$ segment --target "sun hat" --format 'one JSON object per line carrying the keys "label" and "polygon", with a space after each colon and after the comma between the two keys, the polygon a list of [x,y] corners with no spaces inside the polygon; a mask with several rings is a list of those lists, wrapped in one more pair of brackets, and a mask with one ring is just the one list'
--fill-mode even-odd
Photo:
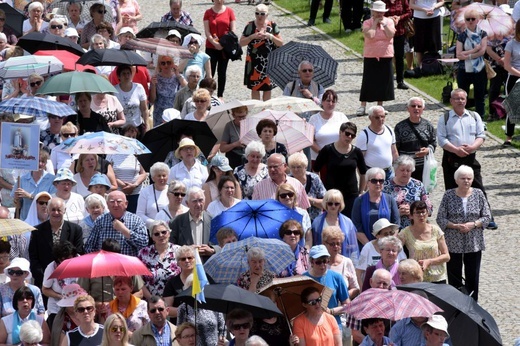
{"label": "sun hat", "polygon": [[122,27],[119,31],[118,36],[122,34],[129,33],[131,33],[135,38],[135,34],[132,28],[128,27]]}
{"label": "sun hat", "polygon": [[105,174],[99,173],[97,173],[93,175],[90,181],[88,186],[89,188],[94,185],[102,185],[106,186],[109,190],[111,189],[111,185],[108,178]]}
{"label": "sun hat", "polygon": [[79,35],[78,31],[74,28],[68,27],[64,32],[64,36],[69,37],[79,37]]}
{"label": "sun hat", "polygon": [[60,168],[58,171],[54,180],[54,182],[58,182],[67,180],[71,181],[75,186],[77,183],[74,178],[74,176],[71,171],[67,168]]}
{"label": "sun hat", "polygon": [[196,40],[198,42],[199,46],[202,45],[203,41],[201,35],[192,33],[187,35],[184,38],[182,46],[187,48],[192,38]]}
{"label": "sun hat", "polygon": [[374,237],[378,235],[381,230],[388,227],[391,227],[395,230],[393,231],[397,231],[399,227],[398,225],[391,223],[385,218],[381,218],[374,223],[373,226],[372,234]]}
{"label": "sun hat", "polygon": [[167,35],[166,38],[167,39],[169,38],[167,37],[174,36],[178,37],[181,41],[182,37],[179,31],[174,29],[171,30],[169,30]]}
{"label": "sun hat", "polygon": [[25,272],[29,273],[27,277],[26,278],[27,280],[31,278],[32,276],[31,272],[30,271],[30,263],[27,259],[20,257],[15,257],[5,269],[4,267],[4,274],[8,275],[8,270],[14,268],[19,268]]}
{"label": "sun hat", "polygon": [[329,257],[331,256],[325,246],[326,245],[316,245],[311,248],[309,253],[309,257],[314,259],[326,256]]}
{"label": "sun hat", "polygon": [[63,307],[73,307],[76,299],[81,296],[86,296],[87,292],[79,285],[75,283],[64,286],[62,292],[62,297],[57,303],[58,306]]}
{"label": "sun hat", "polygon": [[378,1],[373,2],[371,10],[377,12],[386,12],[389,10],[386,8],[386,4],[382,1],[378,0]]}
{"label": "sun hat", "polygon": [[181,159],[180,152],[184,147],[188,147],[190,146],[195,148],[196,150],[196,154],[193,156],[198,157],[200,154],[200,149],[191,138],[187,138],[187,137],[181,140],[178,147],[175,152],[175,156],[177,159]]}
{"label": "sun hat", "polygon": [[229,160],[226,156],[222,155],[215,155],[212,159],[209,166],[211,167],[215,167],[224,172],[232,171],[233,170],[229,164]]}
{"label": "sun hat", "polygon": [[428,325],[435,329],[440,330],[446,332],[447,336],[449,336],[448,329],[448,324],[445,318],[441,315],[432,315],[428,320],[428,321],[423,324],[423,326]]}

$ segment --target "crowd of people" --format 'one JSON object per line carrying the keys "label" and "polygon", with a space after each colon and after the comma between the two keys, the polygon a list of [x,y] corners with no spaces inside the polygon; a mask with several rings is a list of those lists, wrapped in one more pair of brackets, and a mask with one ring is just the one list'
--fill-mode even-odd
{"label": "crowd of people", "polygon": [[[298,65],[298,78],[284,86],[284,95],[308,99],[323,110],[300,114],[314,126],[313,144],[301,151],[291,153],[286,144],[277,141],[278,123],[263,118],[255,128],[259,140],[242,143],[238,127],[250,115],[248,106],[233,107],[223,135],[207,153],[201,150],[198,135],[188,128],[174,139],[177,144],[162,162],[154,162],[147,172],[136,155],[68,154],[62,150],[67,139],[91,132],[104,131],[141,139],[148,130],[174,118],[205,123],[211,108],[224,103],[228,60],[220,39],[230,31],[237,32],[234,10],[222,0],[215,0],[198,26],[183,9],[181,0],[170,0],[170,11],[160,19],[200,28],[205,37],[192,33],[184,36],[174,29],[164,33],[166,40],[189,49],[194,57],[186,60],[161,54],[147,66],[101,67],[92,72],[107,76],[119,92],[115,95],[79,93],[65,100],[78,111],[74,117],[62,117],[49,113],[45,119],[2,114],[1,122],[34,122],[41,128],[38,170],[17,174],[10,169],[0,169],[1,204],[0,218],[8,218],[11,211],[37,230],[0,240],[0,313],[0,344],[105,345],[350,345],[350,339],[359,345],[408,344],[402,340],[406,328],[398,323],[390,330],[385,319],[354,320],[344,312],[348,303],[370,288],[394,289],[401,284],[424,281],[455,286],[478,300],[480,267],[486,228],[496,228],[487,199],[476,155],[486,136],[480,114],[466,110],[467,94],[462,88],[451,92],[452,110],[440,116],[436,126],[421,117],[426,105],[421,97],[411,97],[407,105],[409,116],[391,129],[385,122],[387,114],[382,102],[393,98],[392,49],[403,50],[404,40],[398,18],[385,16],[387,3],[374,1],[371,18],[362,24],[350,23],[349,30],[362,28],[366,42],[359,115],[368,114],[369,126],[360,129],[336,108],[338,93],[314,81],[314,64],[304,60]],[[238,230],[228,226],[212,232],[212,220],[244,201],[273,199],[299,218],[278,220],[282,226],[270,232],[294,253],[294,261],[279,273],[266,269],[266,254],[260,246],[247,249],[248,269],[236,277],[236,286],[257,294],[277,277],[307,276],[334,291],[326,307],[320,290],[310,286],[300,293],[303,314],[290,322],[280,317],[256,319],[247,311],[239,309],[223,313],[174,303],[176,296],[192,286],[196,251],[204,263],[243,237]],[[47,9],[37,0],[28,5],[24,34],[37,31],[70,38],[87,49],[118,49],[135,36],[142,16],[136,0],[119,0],[90,6],[91,22],[77,21],[83,3],[68,3],[67,13],[46,15]],[[253,99],[269,100],[276,85],[265,71],[269,53],[284,44],[278,25],[269,19],[269,7],[262,3],[255,5],[255,18],[247,24],[237,42],[247,48],[244,81]],[[138,257],[151,272],[150,276],[50,279],[53,272],[64,260],[102,250]],[[443,150],[444,195],[439,206],[431,202],[428,188],[422,183],[426,157],[440,145]],[[439,314],[412,320],[418,331],[415,337],[426,345],[442,345],[448,336],[447,323]],[[5,80],[2,99],[17,97],[47,97],[37,93],[47,76],[33,74],[26,79]],[[23,54],[8,28],[4,27],[5,48],[0,54],[3,60]],[[420,25],[428,28],[441,1],[432,3]],[[405,90],[401,67],[396,66],[398,87]],[[421,18],[413,1],[403,11],[414,9],[416,20]],[[389,79],[384,83],[370,83],[374,75]],[[113,11],[113,22],[105,22],[106,11]],[[436,208],[436,223],[428,221]],[[220,283],[208,277],[210,284]]]}

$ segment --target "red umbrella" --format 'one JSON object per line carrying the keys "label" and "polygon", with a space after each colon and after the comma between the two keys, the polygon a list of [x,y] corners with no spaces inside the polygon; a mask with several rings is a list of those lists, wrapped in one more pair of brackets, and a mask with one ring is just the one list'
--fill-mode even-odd
{"label": "red umbrella", "polygon": [[389,290],[376,288],[372,288],[363,292],[357,297],[346,307],[345,312],[350,315],[359,320],[369,318],[379,318],[388,319],[394,321],[410,317],[429,317],[438,312],[444,311],[433,303],[417,294],[409,292],[404,292],[408,294],[403,294],[398,290]]}
{"label": "red umbrella", "polygon": [[102,250],[100,251],[65,260],[55,269],[50,278],[63,279],[63,278],[80,277],[92,278],[108,276],[125,276],[144,275],[151,276],[152,274],[147,268],[137,257],[124,255],[117,253]]}
{"label": "red umbrella", "polygon": [[95,67],[88,65],[82,65],[76,63],[80,56],[65,50],[41,50],[34,53],[34,55],[45,56],[54,56],[60,60],[64,65],[64,70],[73,71],[83,71],[86,69],[90,69],[96,71]]}

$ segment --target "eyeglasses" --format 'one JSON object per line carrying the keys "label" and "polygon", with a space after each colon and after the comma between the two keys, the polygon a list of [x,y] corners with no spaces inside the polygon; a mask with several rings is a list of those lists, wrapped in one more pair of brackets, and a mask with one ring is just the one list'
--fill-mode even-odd
{"label": "eyeglasses", "polygon": [[312,306],[319,304],[321,304],[322,300],[322,297],[321,296],[315,299],[309,300],[305,303]]}
{"label": "eyeglasses", "polygon": [[286,197],[292,198],[294,197],[294,193],[292,192],[288,192],[286,193],[281,193],[280,192],[279,197],[283,199],[288,198]]}
{"label": "eyeglasses", "polygon": [[190,335],[186,335],[179,337],[182,339],[188,339],[195,338],[196,336],[196,334],[188,334]]}
{"label": "eyeglasses", "polygon": [[377,179],[374,178],[369,180],[372,184],[383,184],[385,180],[383,179]]}
{"label": "eyeglasses", "polygon": [[162,61],[160,62],[161,66],[172,65],[173,62],[171,61]]}
{"label": "eyeglasses", "polygon": [[231,327],[233,330],[246,329],[250,329],[250,324],[248,321],[247,323],[239,324],[235,324],[231,325]]}
{"label": "eyeglasses", "polygon": [[0,21],[5,21],[7,19],[5,18],[0,18]]}
{"label": "eyeglasses", "polygon": [[106,14],[107,12],[107,10],[98,10],[97,13],[100,14]]}
{"label": "eyeglasses", "polygon": [[348,137],[355,138],[356,138],[356,134],[348,132],[349,131],[344,131],[344,135]]}
{"label": "eyeglasses", "polygon": [[266,12],[255,12],[255,15],[264,16],[268,15],[267,14]]}
{"label": "eyeglasses", "polygon": [[36,202],[40,205],[48,205],[48,201],[38,201]]}
{"label": "eyeglasses", "polygon": [[13,276],[20,276],[24,275],[24,271],[22,270],[8,269],[8,275]]}
{"label": "eyeglasses", "polygon": [[193,102],[196,103],[204,103],[208,101],[208,100],[199,99],[195,100],[194,98]]}
{"label": "eyeglasses", "polygon": [[194,259],[194,257],[182,257],[177,260],[179,261],[188,261],[188,260],[190,261]]}
{"label": "eyeglasses", "polygon": [[157,237],[161,235],[165,235],[169,232],[166,230],[162,230],[164,231],[157,232],[153,234],[153,235]]}
{"label": "eyeglasses", "polygon": [[114,333],[117,332],[126,332],[126,328],[122,326],[114,326],[110,328],[110,331]]}
{"label": "eyeglasses", "polygon": [[327,242],[328,245],[332,247],[338,246],[342,246],[342,242]]}
{"label": "eyeglasses", "polygon": [[313,69],[302,69],[301,72],[305,73],[309,73],[307,72],[312,73],[313,71]]}
{"label": "eyeglasses", "polygon": [[284,235],[291,236],[289,235],[293,235],[297,236],[301,235],[301,232],[298,230],[286,230],[285,232],[284,230]]}
{"label": "eyeglasses", "polygon": [[186,193],[178,192],[170,192],[168,193],[172,194],[176,197],[185,197],[186,195]]}
{"label": "eyeglasses", "polygon": [[413,104],[408,107],[413,108],[421,108],[424,106],[420,105],[417,105]]}
{"label": "eyeglasses", "polygon": [[338,202],[327,202],[327,206],[331,207],[332,206],[336,206],[336,207],[340,206],[340,203]]}
{"label": "eyeglasses", "polygon": [[192,41],[190,41],[189,44],[198,44],[198,41],[194,40]]}
{"label": "eyeglasses", "polygon": [[329,260],[327,259],[324,259],[320,260],[315,260],[314,262],[316,265],[320,265],[329,263]]}
{"label": "eyeglasses", "polygon": [[157,308],[153,308],[148,311],[153,314],[157,312],[157,311],[162,312],[166,309],[163,307],[159,307]]}
{"label": "eyeglasses", "polygon": [[284,165],[282,164],[284,163],[279,163],[281,164],[268,166],[267,167],[269,170],[276,169]]}
{"label": "eyeglasses", "polygon": [[51,29],[63,29],[63,25],[51,25],[51,27],[50,25]]}
{"label": "eyeglasses", "polygon": [[76,308],[76,311],[80,313],[84,313],[86,311],[90,313],[91,312],[94,310],[94,306],[88,306],[86,307],[80,307]]}
{"label": "eyeglasses", "polygon": [[64,138],[68,138],[76,136],[76,133],[62,133],[62,135]]}
{"label": "eyeglasses", "polygon": [[473,17],[471,18],[465,18],[466,21],[474,21],[477,19]]}
{"label": "eyeglasses", "polygon": [[33,82],[29,83],[31,87],[40,86],[42,83],[42,81],[35,81],[37,82]]}

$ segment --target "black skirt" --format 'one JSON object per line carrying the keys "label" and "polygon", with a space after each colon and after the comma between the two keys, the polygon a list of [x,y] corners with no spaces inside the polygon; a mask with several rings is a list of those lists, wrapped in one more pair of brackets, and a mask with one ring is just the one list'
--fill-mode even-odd
{"label": "black skirt", "polygon": [[360,98],[360,102],[370,102],[394,100],[394,86],[393,75],[392,58],[379,58],[379,60],[375,58],[364,58],[362,83],[361,87]]}
{"label": "black skirt", "polygon": [[418,18],[414,18],[415,35],[414,36],[414,50],[418,53],[433,52],[435,53],[442,49],[441,32],[440,25],[442,16],[437,16],[437,17],[425,19]]}

